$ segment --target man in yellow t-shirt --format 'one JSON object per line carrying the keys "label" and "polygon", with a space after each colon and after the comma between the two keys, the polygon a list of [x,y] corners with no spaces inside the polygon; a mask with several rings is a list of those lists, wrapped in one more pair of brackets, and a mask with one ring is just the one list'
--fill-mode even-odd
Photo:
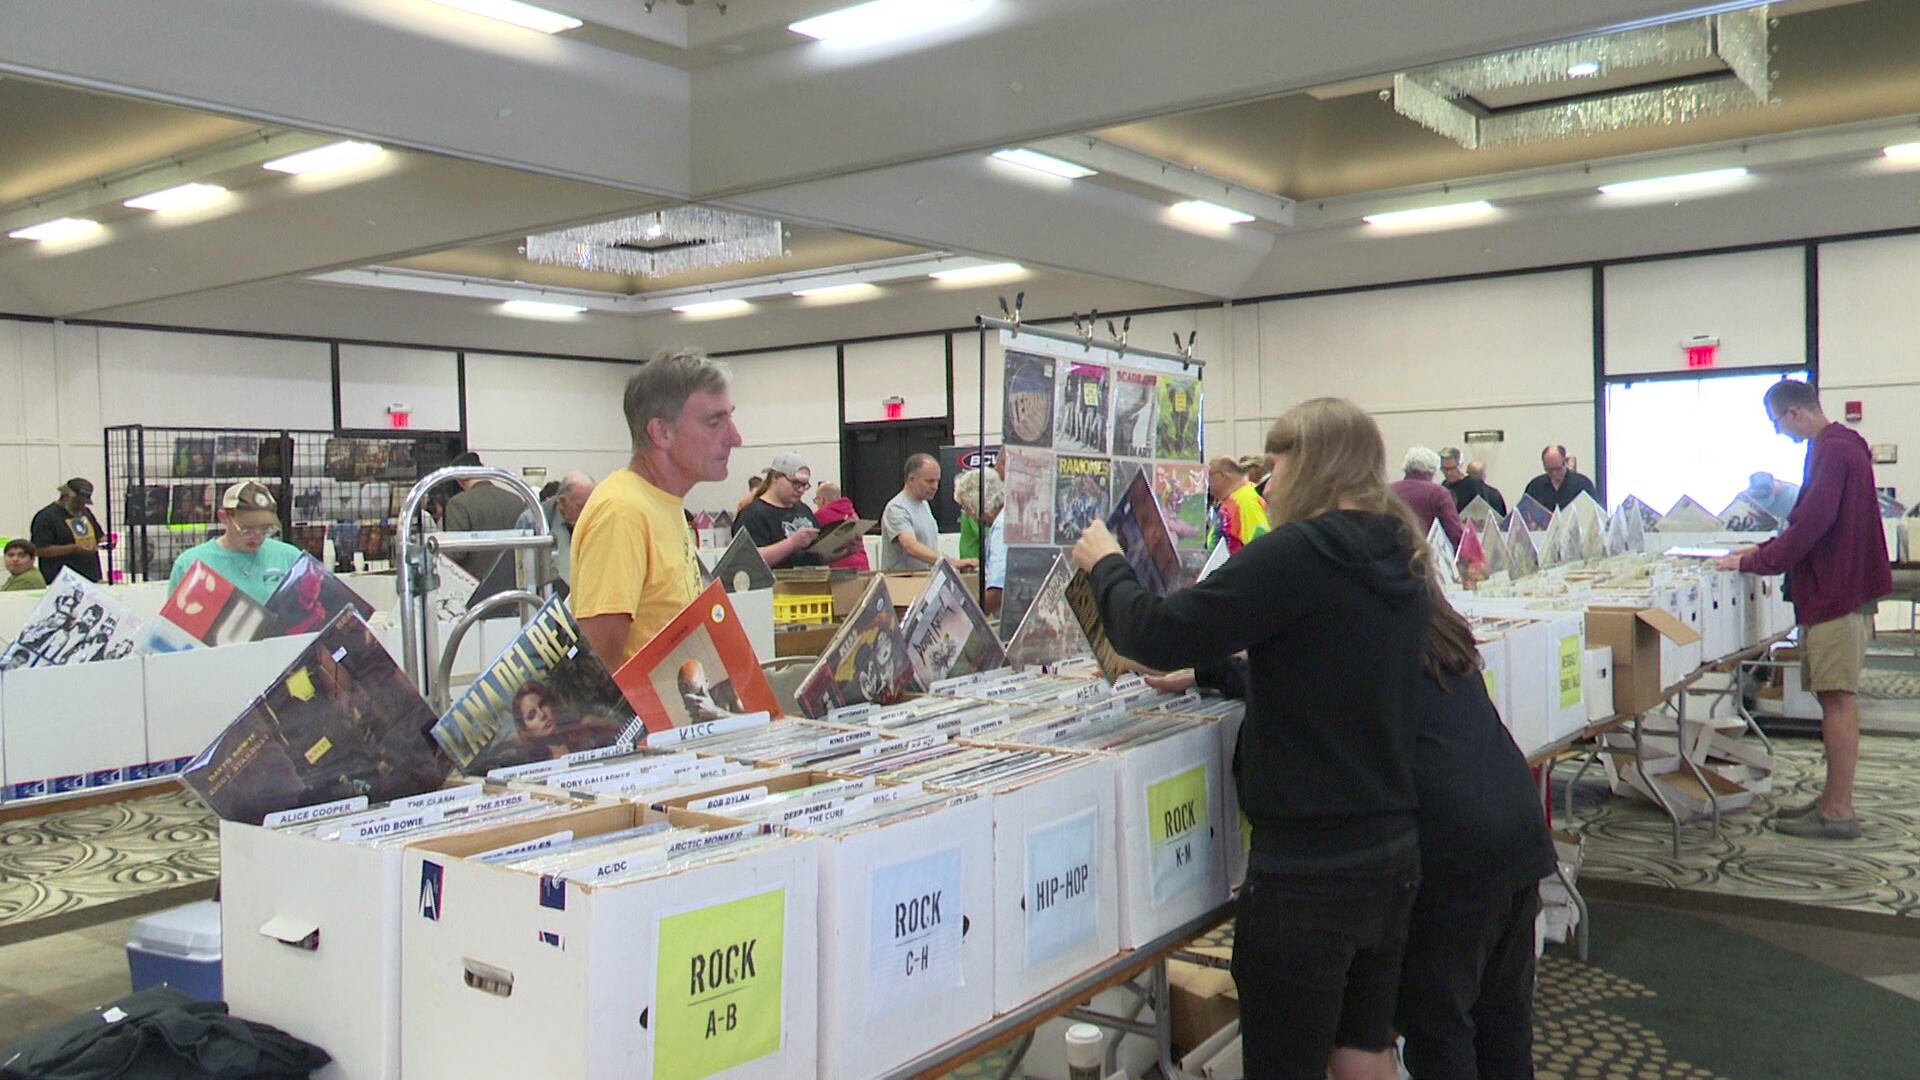
{"label": "man in yellow t-shirt", "polygon": [[627,382],[623,403],[634,450],[629,465],[597,485],[574,526],[571,553],[573,576],[569,603],[583,634],[609,671],[615,671],[699,593],[702,576],[682,505],[685,494],[697,483],[726,480],[730,450],[743,442],[733,419],[727,371],[697,351],[666,351],[646,362]]}

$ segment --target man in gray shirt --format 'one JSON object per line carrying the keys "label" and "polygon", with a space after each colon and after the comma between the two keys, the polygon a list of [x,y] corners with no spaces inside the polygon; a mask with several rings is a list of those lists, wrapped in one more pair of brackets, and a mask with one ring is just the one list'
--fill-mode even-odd
{"label": "man in gray shirt", "polygon": [[[447,532],[488,532],[514,530],[519,516],[527,507],[522,497],[484,480],[460,480],[459,484],[463,490],[448,501],[444,525]],[[483,579],[501,553],[497,552],[465,552],[451,555],[454,561],[477,577]],[[483,464],[476,453],[461,454],[452,464],[466,466],[477,466]]]}
{"label": "man in gray shirt", "polygon": [[[886,504],[881,521],[882,531],[881,571],[892,572],[927,570],[940,560],[938,527],[929,504],[938,491],[941,473],[938,461],[932,455],[917,453],[908,458],[904,466],[905,480],[903,490]],[[976,568],[978,560],[958,560],[955,565],[963,570]]]}

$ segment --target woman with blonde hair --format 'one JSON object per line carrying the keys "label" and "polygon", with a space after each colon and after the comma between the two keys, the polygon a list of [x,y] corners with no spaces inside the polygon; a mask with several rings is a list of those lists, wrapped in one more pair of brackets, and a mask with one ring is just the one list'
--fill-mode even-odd
{"label": "woman with blonde hair", "polygon": [[1238,914],[1232,971],[1240,994],[1246,1075],[1279,1080],[1394,1076],[1392,1023],[1408,921],[1420,876],[1412,753],[1419,723],[1416,690],[1428,641],[1431,602],[1427,549],[1408,508],[1388,490],[1384,441],[1373,419],[1346,399],[1322,398],[1300,404],[1278,419],[1267,436],[1269,533],[1252,541],[1201,584],[1160,597],[1143,588],[1103,525],[1090,527],[1073,550],[1074,562],[1090,574],[1110,642],[1121,654],[1148,667],[1169,671],[1194,665],[1203,684],[1231,669],[1234,656],[1244,650],[1247,713],[1235,759],[1241,807],[1253,825],[1252,853]]}

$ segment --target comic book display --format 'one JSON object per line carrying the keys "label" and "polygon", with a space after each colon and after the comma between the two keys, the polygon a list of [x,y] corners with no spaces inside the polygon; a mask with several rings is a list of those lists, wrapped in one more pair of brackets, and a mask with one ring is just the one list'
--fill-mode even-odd
{"label": "comic book display", "polygon": [[901,619],[907,651],[922,686],[930,686],[939,680],[1004,666],[1005,652],[972,592],[950,562],[942,561],[932,570],[930,583]]}
{"label": "comic book display", "polygon": [[659,731],[733,716],[761,712],[780,716],[780,710],[750,642],[721,582],[711,583],[612,675],[613,680],[646,731]]}
{"label": "comic book display", "polygon": [[436,718],[388,652],[354,610],[342,611],[260,697],[256,698],[226,730],[182,770],[181,779],[223,819],[258,824],[267,814],[286,809],[358,796],[381,802],[433,789],[445,779],[452,764],[429,734]]}
{"label": "comic book display", "polygon": [[1108,529],[1120,544],[1127,559],[1141,585],[1160,596],[1183,585],[1180,558],[1145,473],[1140,473],[1116,500],[1114,510],[1107,520]]}
{"label": "comic book display", "polygon": [[373,606],[311,556],[303,554],[264,606],[269,617],[268,632],[271,637],[317,632],[325,626],[342,610],[351,608],[359,612],[363,619],[372,619]]}
{"label": "comic book display", "polygon": [[610,746],[634,734],[635,712],[584,639],[564,600],[556,598],[544,605],[474,683],[431,728],[432,739],[463,773],[480,776],[489,769],[557,758],[573,752]]}
{"label": "comic book display", "polygon": [[851,616],[847,618],[799,686],[795,697],[804,716],[819,719],[838,706],[867,702],[890,705],[920,687],[883,576],[876,576]]}
{"label": "comic book display", "polygon": [[98,586],[69,569],[62,568],[14,640],[0,656],[0,671],[83,663],[94,660],[122,658],[133,654],[142,635],[144,621]]}

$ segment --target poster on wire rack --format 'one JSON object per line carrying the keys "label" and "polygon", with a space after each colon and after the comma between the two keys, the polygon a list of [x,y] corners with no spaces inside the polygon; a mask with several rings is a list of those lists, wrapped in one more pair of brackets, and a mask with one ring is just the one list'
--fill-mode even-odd
{"label": "poster on wire rack", "polygon": [[1184,582],[1193,580],[1207,554],[1204,544],[1206,509],[1201,366],[1123,352],[1108,346],[1055,341],[1002,330],[1004,355],[1005,537],[1009,550],[1000,626],[1002,641],[1012,637],[1056,554],[1068,550],[1088,523],[1105,519],[1136,476],[1147,475],[1181,557]]}

